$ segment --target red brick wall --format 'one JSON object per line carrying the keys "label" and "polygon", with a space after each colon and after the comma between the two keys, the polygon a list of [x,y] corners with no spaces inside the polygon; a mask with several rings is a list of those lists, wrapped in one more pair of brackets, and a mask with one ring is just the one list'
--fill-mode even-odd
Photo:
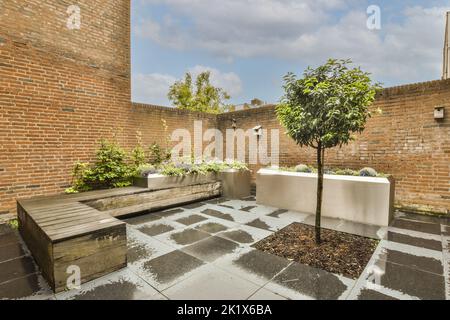
{"label": "red brick wall", "polygon": [[[1,2],[0,15],[0,213],[15,213],[15,199],[62,192],[70,183],[70,172],[75,161],[91,160],[99,139],[112,137],[115,133],[123,146],[130,150],[136,143],[136,134],[140,131],[144,145],[165,140],[161,119],[166,119],[169,133],[178,128],[192,129],[194,120],[203,120],[204,129],[217,127],[223,130],[232,126],[231,118],[236,118],[238,127],[247,129],[261,123],[266,128],[280,128],[272,107],[215,116],[139,104],[130,104],[130,0],[76,1],[81,9],[81,30],[69,30],[66,26],[68,2],[52,0],[10,0]],[[450,81],[437,81],[385,90],[376,102],[385,112],[369,121],[367,130],[356,142],[340,150],[330,151],[327,155],[328,164],[335,166],[357,168],[369,165],[380,171],[392,173],[397,179],[397,201],[399,205],[448,213],[450,200],[449,187],[449,119],[437,123],[433,118],[433,107],[439,104],[447,105],[446,113],[450,112]],[[314,163],[314,156],[310,151],[298,148],[291,140],[281,135],[281,164]]]}
{"label": "red brick wall", "polygon": [[[381,108],[383,113],[370,119],[364,132],[357,140],[341,149],[337,148],[326,152],[326,163],[332,167],[359,169],[366,166],[370,166],[381,172],[393,174],[397,181],[396,192],[397,205],[412,210],[429,211],[443,213],[450,213],[450,80],[435,81],[385,89],[378,97],[373,108]],[[284,132],[277,121],[274,106],[236,112],[219,116],[219,125],[222,131],[231,127],[234,118],[239,128],[248,129],[261,124],[264,129],[280,129],[280,165],[291,166],[301,163],[315,165],[315,152],[306,148],[299,148]],[[446,105],[446,118],[442,121],[435,121],[433,113],[437,105]],[[255,171],[261,166],[252,166]]]}

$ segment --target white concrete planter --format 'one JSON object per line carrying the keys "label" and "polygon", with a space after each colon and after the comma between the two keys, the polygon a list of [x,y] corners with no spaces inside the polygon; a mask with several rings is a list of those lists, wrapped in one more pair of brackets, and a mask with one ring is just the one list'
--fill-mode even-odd
{"label": "white concrete planter", "polygon": [[238,199],[250,196],[251,194],[251,171],[229,169],[218,173],[218,174],[211,173],[203,175],[197,174],[188,175],[180,177],[172,176],[167,176],[159,174],[153,174],[146,177],[136,177],[134,180],[134,185],[156,191],[157,190],[167,189],[201,184],[212,183],[219,181],[222,181],[222,196],[223,196],[229,199]]}
{"label": "white concrete planter", "polygon": [[[325,175],[323,196],[322,213],[324,217],[338,218],[361,223],[382,226],[388,226],[393,219],[394,209],[395,183],[392,178],[381,178],[331,175]],[[261,169],[257,174],[256,184],[257,188],[257,194],[256,199],[258,204],[266,205],[284,209],[312,214],[316,213],[317,189],[317,174],[288,172],[266,169]]]}

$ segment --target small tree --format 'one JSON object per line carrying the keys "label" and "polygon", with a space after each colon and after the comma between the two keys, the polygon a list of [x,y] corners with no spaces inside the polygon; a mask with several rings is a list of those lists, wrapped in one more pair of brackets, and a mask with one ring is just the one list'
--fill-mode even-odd
{"label": "small tree", "polygon": [[364,72],[359,68],[349,68],[350,60],[338,60],[330,59],[326,64],[314,69],[308,67],[304,73],[303,78],[299,79],[291,72],[284,77],[285,83],[284,88],[285,94],[277,108],[277,114],[281,123],[287,130],[287,135],[294,139],[301,147],[305,146],[314,148],[317,152],[318,180],[317,193],[316,220],[315,231],[317,244],[321,243],[321,217],[325,152],[326,148],[340,147],[353,139],[353,134],[362,132],[365,128],[366,121],[371,115],[369,108],[375,100],[376,93],[380,85],[371,81],[370,74]]}
{"label": "small tree", "polygon": [[177,108],[216,114],[222,112],[227,109],[225,101],[230,99],[230,96],[223,89],[214,87],[210,82],[210,71],[205,71],[198,75],[195,81],[195,86],[194,88],[192,76],[190,73],[186,73],[185,78],[186,79],[175,82],[170,88],[168,95],[169,99]]}

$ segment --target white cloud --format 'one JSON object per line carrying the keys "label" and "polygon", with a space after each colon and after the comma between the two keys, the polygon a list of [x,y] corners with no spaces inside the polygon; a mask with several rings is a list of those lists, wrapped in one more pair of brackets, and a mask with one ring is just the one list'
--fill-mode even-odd
{"label": "white cloud", "polygon": [[[203,50],[217,57],[230,60],[241,57],[265,57],[304,62],[311,64],[323,63],[329,57],[350,58],[370,71],[378,78],[393,82],[410,82],[439,77],[443,41],[444,21],[444,12],[450,8],[442,7],[410,7],[397,14],[399,22],[392,23],[385,19],[382,11],[382,31],[371,31],[366,28],[367,15],[365,10],[351,11],[355,0],[228,0],[144,0],[145,3],[163,3],[171,10],[161,21],[146,20],[136,27],[137,34],[161,45],[180,50]],[[336,9],[347,13],[337,20],[333,15]]]}
{"label": "white cloud", "polygon": [[139,74],[133,75],[132,80],[132,101],[137,102],[149,103],[151,104],[168,106],[169,102],[167,96],[169,88],[177,79],[171,75],[154,73],[150,74],[143,74]]}
{"label": "white cloud", "polygon": [[[132,77],[132,100],[136,102],[140,102],[166,106],[170,105],[167,95],[170,87],[178,78],[172,75],[155,73],[147,74],[138,73]],[[187,69],[194,77],[204,71],[211,71],[211,83],[215,86],[222,88],[233,97],[238,96],[242,91],[242,82],[239,76],[232,72],[222,72],[217,69],[205,66],[198,65]]]}

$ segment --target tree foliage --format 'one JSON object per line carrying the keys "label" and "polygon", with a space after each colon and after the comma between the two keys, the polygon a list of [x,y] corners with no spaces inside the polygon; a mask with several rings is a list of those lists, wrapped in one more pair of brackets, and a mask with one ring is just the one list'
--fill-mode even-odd
{"label": "tree foliage", "polygon": [[363,132],[367,120],[371,115],[369,108],[373,103],[380,85],[372,82],[370,75],[359,68],[350,68],[351,61],[330,59],[327,63],[314,69],[308,66],[301,79],[291,72],[284,77],[284,88],[285,94],[277,108],[277,115],[281,123],[287,130],[287,135],[294,139],[298,145],[311,147],[317,150],[318,180],[316,219],[316,241],[320,244],[320,226],[322,199],[325,150],[331,148],[347,144],[354,138],[354,134]]}
{"label": "tree foliage", "polygon": [[180,109],[184,109],[193,111],[197,111],[216,114],[222,112],[227,109],[226,103],[225,102],[230,99],[228,93],[221,88],[214,87],[210,82],[210,71],[206,71],[199,74],[195,80],[195,83],[190,73],[186,73],[184,80],[176,81],[170,88],[168,95],[169,100],[173,103],[174,106]]}

